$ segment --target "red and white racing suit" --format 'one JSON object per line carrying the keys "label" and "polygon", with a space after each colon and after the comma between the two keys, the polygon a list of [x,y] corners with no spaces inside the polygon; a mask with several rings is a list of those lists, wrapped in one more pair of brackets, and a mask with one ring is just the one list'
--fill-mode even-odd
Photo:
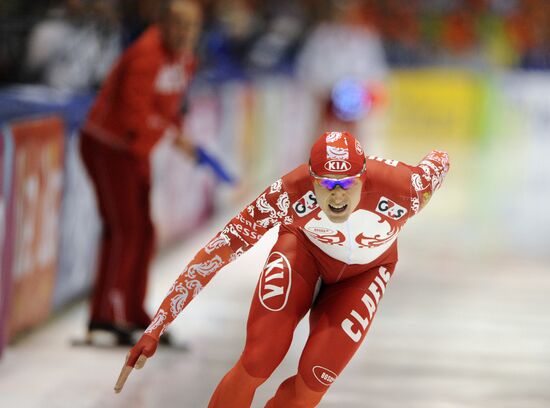
{"label": "red and white racing suit", "polygon": [[[268,378],[284,357],[290,345],[295,327],[310,309],[310,333],[299,363],[298,373],[284,382],[267,407],[315,406],[355,353],[367,333],[397,262],[397,237],[407,220],[421,210],[441,183],[450,166],[446,152],[432,151],[415,167],[391,160],[368,156],[360,203],[345,223],[330,222],[317,203],[307,165],[301,165],[268,187],[262,194],[235,217],[198,253],[175,282],[145,333],[158,338],[170,323],[215,275],[220,268],[232,261],[256,243],[268,229],[280,225],[279,236],[263,268],[252,303],[247,328],[246,345],[239,361],[220,383],[211,400],[209,407],[241,407],[250,405],[256,387]],[[319,279],[322,283],[318,296],[314,299],[315,288]]]}

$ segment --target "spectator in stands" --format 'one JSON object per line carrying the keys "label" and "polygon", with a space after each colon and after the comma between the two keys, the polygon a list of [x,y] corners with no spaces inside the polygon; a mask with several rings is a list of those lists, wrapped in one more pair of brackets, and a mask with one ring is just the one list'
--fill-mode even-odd
{"label": "spectator in stands", "polygon": [[263,8],[263,14],[266,21],[265,29],[251,46],[245,62],[247,67],[254,72],[288,72],[292,70],[296,52],[301,44],[308,25],[309,16],[310,12],[303,1],[290,0],[264,1]]}
{"label": "spectator in stands", "polygon": [[130,45],[146,30],[148,26],[156,21],[158,17],[157,13],[158,9],[156,0],[121,0],[121,40],[122,46],[125,50]]}
{"label": "spectator in stands", "polygon": [[[526,24],[525,31],[523,32],[524,46],[521,54],[520,63],[520,68],[537,70],[546,69],[550,69],[550,5],[547,1],[533,0],[520,2],[520,6],[517,12],[518,19],[522,19]],[[516,34],[521,34],[519,26]]]}
{"label": "spectator in stands", "polygon": [[334,108],[334,91],[338,92],[337,86],[341,80],[348,80],[357,84],[356,89],[350,92],[353,98],[361,93],[361,87],[367,88],[370,82],[380,82],[385,78],[388,69],[381,39],[375,27],[365,2],[360,0],[332,0],[329,19],[315,27],[307,39],[297,59],[297,77],[313,96],[320,118],[320,127],[314,134],[321,133],[328,130],[348,131],[361,136],[355,127],[360,117],[349,120],[339,115]]}
{"label": "spectator in stands", "polygon": [[32,81],[37,81],[46,85],[65,90],[89,90],[99,86],[120,52],[119,36],[117,18],[113,4],[107,0],[94,1],[78,0],[67,0],[59,7],[53,8],[46,19],[35,26],[30,34],[27,49],[27,54],[24,68],[26,79]]}
{"label": "spectator in stands", "polygon": [[174,135],[176,147],[191,157],[195,157],[196,149],[182,134],[181,101],[186,91],[195,65],[194,49],[200,30],[202,15],[198,0],[167,0],[162,5],[159,23],[150,27],[125,51],[107,78],[83,127],[81,149],[84,161],[95,187],[103,228],[99,268],[92,298],[88,340],[93,343],[96,333],[101,331],[112,333],[119,344],[131,344],[132,330],[143,329],[149,325],[150,318],[144,307],[149,266],[154,246],[154,232],[150,212],[150,155],[154,146],[163,136]]}
{"label": "spectator in stands", "polygon": [[243,64],[246,59],[252,45],[264,29],[264,23],[258,11],[258,7],[252,0],[216,0],[211,2],[209,9],[208,27],[204,41],[204,74],[211,79],[243,78],[245,74],[243,68]]}
{"label": "spectator in stands", "polygon": [[400,66],[405,66],[418,65],[427,60],[429,52],[426,48],[426,43],[422,41],[421,16],[419,8],[418,0],[404,2],[397,0],[391,0],[386,3],[385,10],[381,19],[381,28],[384,34],[388,62],[393,65]]}

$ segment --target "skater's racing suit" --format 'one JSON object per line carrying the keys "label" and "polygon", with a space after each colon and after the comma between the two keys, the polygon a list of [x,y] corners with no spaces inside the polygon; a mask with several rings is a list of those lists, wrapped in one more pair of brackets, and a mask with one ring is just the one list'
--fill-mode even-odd
{"label": "skater's racing suit", "polygon": [[[310,333],[298,369],[308,388],[324,392],[341,372],[364,338],[397,262],[397,238],[405,223],[428,203],[434,191],[439,188],[449,168],[448,155],[441,151],[432,151],[415,167],[400,162],[373,157],[367,157],[360,202],[347,221],[340,223],[331,222],[317,204],[308,165],[303,164],[272,184],[238,214],[205,246],[200,250],[176,280],[145,333],[158,339],[168,325],[202,289],[220,269],[250,248],[271,228],[280,226],[279,237],[267,260],[257,286],[248,321],[246,345],[240,361],[249,376],[267,378],[286,354],[296,325],[310,308]],[[322,281],[320,294],[314,299],[317,283]]]}

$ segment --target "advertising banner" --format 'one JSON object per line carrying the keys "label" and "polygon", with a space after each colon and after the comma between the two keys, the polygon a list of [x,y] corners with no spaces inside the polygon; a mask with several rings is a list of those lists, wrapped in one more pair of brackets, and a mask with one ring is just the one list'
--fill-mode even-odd
{"label": "advertising banner", "polygon": [[[387,132],[384,141],[384,150],[373,155],[399,160],[414,166],[433,149],[442,149],[449,153],[451,160],[451,170],[445,180],[445,199],[432,200],[429,207],[430,217],[420,217],[412,226],[422,230],[427,240],[436,244],[446,245],[438,238],[441,233],[438,225],[445,225],[463,231],[458,239],[463,239],[469,245],[476,247],[480,244],[471,237],[478,237],[478,224],[474,222],[478,209],[478,203],[474,199],[479,188],[477,182],[484,164],[479,158],[479,147],[483,143],[484,119],[489,89],[484,85],[483,77],[463,70],[439,69],[397,70],[388,78],[388,89]],[[467,224],[461,220],[469,220]]]}
{"label": "advertising banner", "polygon": [[220,109],[220,120],[218,145],[223,147],[223,154],[229,162],[228,167],[236,174],[247,191],[255,195],[273,181],[307,159],[311,142],[318,136],[314,133],[316,128],[316,116],[311,99],[293,80],[286,78],[263,78],[253,83],[228,83],[223,85],[218,93]]}
{"label": "advertising banner", "polygon": [[[491,162],[491,184],[487,183],[488,190],[492,193],[495,202],[502,203],[500,212],[495,215],[495,226],[501,234],[496,234],[500,239],[499,243],[502,248],[529,257],[537,256],[548,258],[547,238],[550,233],[550,215],[546,209],[550,204],[550,138],[549,130],[550,118],[550,78],[546,72],[522,72],[505,74],[498,79],[501,102],[495,112],[497,126],[489,142],[487,154]],[[505,219],[506,223],[498,222]]]}
{"label": "advertising banner", "polygon": [[13,243],[13,258],[7,270],[11,273],[11,298],[8,321],[8,339],[44,320],[50,314],[58,257],[58,241],[63,168],[63,147],[64,129],[62,121],[58,116],[15,121],[10,126],[13,143],[12,190],[10,198],[8,217],[13,221],[13,228],[7,231],[6,239]]}
{"label": "advertising banner", "polygon": [[54,309],[58,309],[70,301],[80,296],[90,289],[96,273],[98,240],[101,227],[95,201],[95,193],[83,164],[79,148],[80,137],[78,130],[66,135],[65,142],[65,156],[62,205],[61,214],[60,237],[59,264],[55,286],[53,305]]}
{"label": "advertising banner", "polygon": [[8,171],[8,164],[9,162],[7,144],[4,134],[0,131],[0,358],[6,343],[6,331],[5,331],[9,300],[10,277],[5,264],[9,259],[4,259],[5,250],[7,222],[6,206],[8,201],[9,191],[9,179],[10,175]]}
{"label": "advertising banner", "polygon": [[482,113],[479,109],[483,102],[483,90],[478,79],[474,75],[463,71],[425,69],[427,70],[395,71],[389,79],[389,117],[388,136],[396,144],[416,145],[425,143],[430,144],[436,141],[455,142],[468,142],[479,136],[479,120]]}

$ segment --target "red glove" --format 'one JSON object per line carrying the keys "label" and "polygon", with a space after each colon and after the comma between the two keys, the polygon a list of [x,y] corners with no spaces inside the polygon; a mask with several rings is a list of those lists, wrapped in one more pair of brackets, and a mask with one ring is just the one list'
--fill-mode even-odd
{"label": "red glove", "polygon": [[158,339],[155,338],[147,334],[143,334],[135,346],[127,354],[125,363],[120,373],[114,389],[116,393],[119,393],[122,389],[133,368],[140,369],[145,365],[147,359],[153,356],[158,346]]}
{"label": "red glove", "polygon": [[[126,365],[134,367],[140,355],[144,355],[148,358],[152,357],[156,350],[158,346],[158,340],[155,338],[147,334],[143,334],[139,340],[129,352],[127,356]],[[142,367],[138,365],[138,369]]]}

